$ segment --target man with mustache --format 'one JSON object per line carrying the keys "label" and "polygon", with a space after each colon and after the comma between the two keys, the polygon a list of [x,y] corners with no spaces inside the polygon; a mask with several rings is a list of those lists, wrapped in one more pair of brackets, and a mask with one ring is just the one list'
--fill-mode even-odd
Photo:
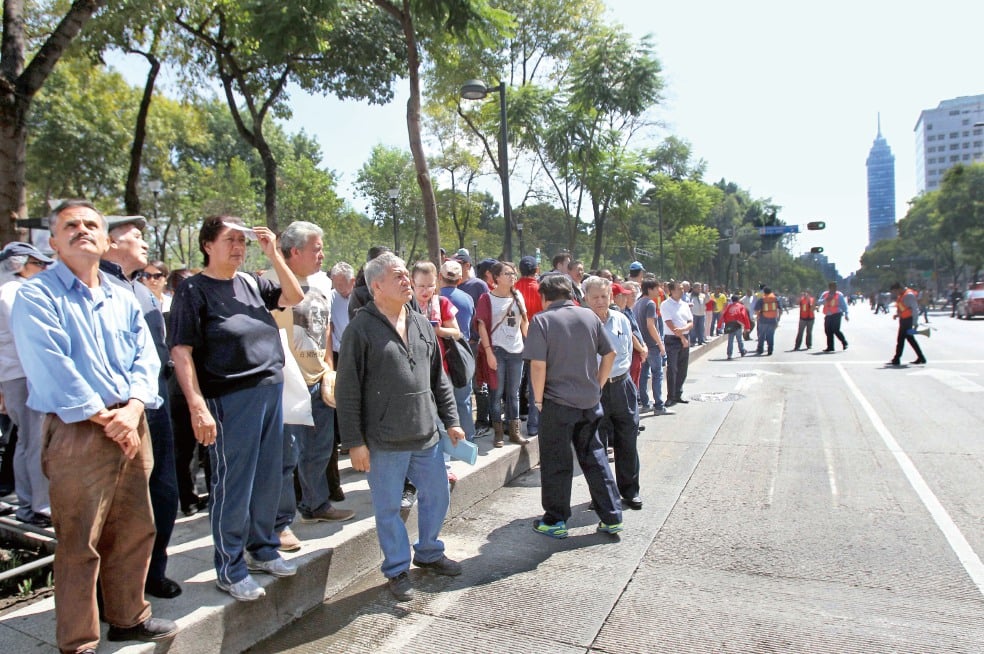
{"label": "man with mustache", "polygon": [[12,317],[12,330],[28,382],[28,406],[44,414],[42,464],[50,483],[51,517],[58,539],[54,562],[57,647],[63,652],[94,653],[100,639],[99,616],[95,599],[97,578],[101,581],[109,641],[169,639],[178,629],[174,621],[151,618],[151,607],[144,597],[144,585],[156,532],[147,486],[154,460],[144,408],[159,408],[158,377],[160,363],[146,322],[133,294],[113,284],[98,266],[108,247],[107,220],[88,201],[72,200],[62,203],[52,213],[50,246],[58,253],[60,263],[38,274],[18,289],[17,311]]}

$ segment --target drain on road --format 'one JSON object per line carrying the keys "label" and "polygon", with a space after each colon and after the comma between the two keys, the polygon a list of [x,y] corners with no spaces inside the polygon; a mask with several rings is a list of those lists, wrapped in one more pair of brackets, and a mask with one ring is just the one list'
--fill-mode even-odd
{"label": "drain on road", "polygon": [[732,393],[723,392],[719,393],[702,393],[690,395],[689,399],[700,402],[733,402],[743,399],[747,396],[737,393]]}

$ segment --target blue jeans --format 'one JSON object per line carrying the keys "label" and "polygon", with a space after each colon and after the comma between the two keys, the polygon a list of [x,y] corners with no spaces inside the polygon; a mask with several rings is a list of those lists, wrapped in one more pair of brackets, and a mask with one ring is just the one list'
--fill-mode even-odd
{"label": "blue jeans", "polygon": [[274,530],[282,482],[283,430],[282,383],[249,388],[207,400],[208,407],[217,423],[216,441],[209,449],[213,483],[210,512],[211,529],[215,551],[214,560],[218,579],[225,584],[237,583],[248,575],[243,553],[248,550],[257,560],[266,561],[278,558],[279,539]]}
{"label": "blue jeans", "polygon": [[475,437],[475,424],[472,411],[472,404],[471,400],[472,392],[472,380],[469,380],[468,384],[462,387],[454,387],[453,392],[459,417],[459,421],[460,425],[463,430],[468,441],[473,441]]}
{"label": "blue jeans", "polygon": [[374,449],[370,451],[370,468],[367,474],[375,516],[378,539],[384,558],[381,570],[385,577],[392,578],[409,569],[411,554],[406,527],[400,515],[400,505],[405,478],[409,478],[417,490],[418,524],[418,540],[413,546],[416,560],[423,562],[435,562],[444,555],[444,543],[438,538],[450,503],[449,485],[442,451],[439,444],[422,451],[393,451]]}
{"label": "blue jeans", "polygon": [[727,357],[731,358],[733,351],[733,344],[737,341],[739,352],[743,355],[746,353],[743,336],[743,331],[740,329],[736,331],[728,333]]}
{"label": "blue jeans", "polygon": [[[322,402],[319,382],[309,388],[314,426],[291,424],[284,424],[282,483],[275,528],[278,533],[292,524],[297,508],[306,516],[331,506],[329,498],[330,492],[326,470],[335,445],[334,428],[334,409]],[[301,491],[301,502],[297,503],[293,480],[295,468]]]}
{"label": "blue jeans", "polygon": [[662,394],[663,376],[663,356],[657,348],[651,347],[647,359],[643,364],[640,376],[639,393],[644,407],[650,404],[648,380],[652,379],[652,403],[657,411],[665,408]]}
{"label": "blue jeans", "polygon": [[528,375],[528,387],[527,391],[528,403],[527,432],[529,436],[538,435],[540,423],[540,410],[535,406],[532,379],[531,375]]}
{"label": "blue jeans", "polygon": [[694,339],[694,344],[704,344],[706,341],[705,336],[706,320],[706,316],[694,316],[693,322],[695,323],[692,332]]}
{"label": "blue jeans", "polygon": [[505,405],[505,421],[519,419],[519,393],[522,376],[522,369],[523,365],[522,352],[516,353],[510,353],[499,347],[494,347],[497,364],[497,388],[492,392],[490,400],[490,414],[492,422],[499,422],[503,420],[502,416],[503,402]]}
{"label": "blue jeans", "polygon": [[774,337],[777,323],[769,321],[764,319],[760,319],[757,326],[757,334],[758,338],[757,353],[762,354],[764,346],[767,346],[767,353],[772,355],[774,347]]}

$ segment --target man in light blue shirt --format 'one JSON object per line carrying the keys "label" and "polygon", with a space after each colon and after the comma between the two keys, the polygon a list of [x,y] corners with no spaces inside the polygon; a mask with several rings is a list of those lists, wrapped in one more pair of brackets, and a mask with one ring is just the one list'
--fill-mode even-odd
{"label": "man in light blue shirt", "polygon": [[610,421],[612,429],[611,445],[614,449],[615,479],[623,505],[635,510],[642,509],[639,484],[640,466],[637,444],[639,429],[639,418],[637,389],[629,374],[633,352],[632,329],[630,321],[620,310],[611,310],[612,294],[612,282],[605,278],[591,276],[584,282],[585,302],[602,322],[615,348],[615,357],[608,381],[602,388],[601,403],[605,419]]}
{"label": "man in light blue shirt", "polygon": [[95,601],[97,578],[102,584],[105,620],[110,623],[109,641],[169,639],[178,629],[173,621],[151,618],[151,608],[143,594],[155,532],[147,484],[154,463],[144,409],[160,406],[157,378],[161,366],[145,319],[133,294],[109,281],[99,270],[100,257],[108,250],[107,220],[88,201],[74,200],[62,203],[52,214],[50,243],[60,262],[23,284],[17,294],[17,311],[12,317],[12,331],[28,383],[28,407],[45,414],[43,466],[50,483],[51,518],[58,537],[54,565],[57,645],[61,651],[95,651],[100,638],[99,615]]}

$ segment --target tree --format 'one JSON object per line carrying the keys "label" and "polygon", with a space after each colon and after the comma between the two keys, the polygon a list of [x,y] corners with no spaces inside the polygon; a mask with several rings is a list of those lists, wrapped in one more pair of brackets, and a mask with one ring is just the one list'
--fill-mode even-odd
{"label": "tree", "polygon": [[397,2],[386,0],[366,0],[396,20],[402,31],[406,51],[410,96],[407,103],[407,119],[409,142],[418,184],[421,192],[426,231],[428,254],[433,261],[440,263],[439,251],[440,243],[436,198],[423,148],[421,132],[421,90],[420,85],[421,49],[433,44],[440,44],[447,36],[467,42],[487,44],[492,36],[508,24],[508,15],[489,6],[486,0],[404,0]]}
{"label": "tree", "polygon": [[33,44],[27,27],[34,23],[25,11],[33,4],[22,0],[3,0],[3,31],[0,37],[0,242],[8,242],[18,237],[15,219],[27,217],[25,182],[28,128],[27,117],[32,100],[42,87],[69,46],[96,12],[106,5],[105,0],[75,0],[57,23],[40,42],[31,60],[27,61],[29,49]]}
{"label": "tree", "polygon": [[271,229],[277,230],[278,164],[264,130],[266,118],[271,114],[287,116],[290,111],[286,103],[288,82],[292,82],[308,91],[333,94],[341,98],[355,98],[382,103],[392,98],[391,83],[401,67],[399,36],[391,21],[385,20],[356,0],[313,0],[303,3],[271,3],[254,0],[217,0],[197,4],[178,16],[177,22],[193,39],[200,52],[196,62],[203,71],[213,68],[221,83],[226,101],[241,138],[257,151],[264,167],[264,206],[266,221]]}
{"label": "tree", "polygon": [[973,277],[976,281],[984,264],[984,163],[976,163],[968,166],[958,164],[948,169],[944,176],[940,189],[938,200],[938,208],[942,217],[940,234],[946,239],[959,243],[961,260],[973,270]]}

